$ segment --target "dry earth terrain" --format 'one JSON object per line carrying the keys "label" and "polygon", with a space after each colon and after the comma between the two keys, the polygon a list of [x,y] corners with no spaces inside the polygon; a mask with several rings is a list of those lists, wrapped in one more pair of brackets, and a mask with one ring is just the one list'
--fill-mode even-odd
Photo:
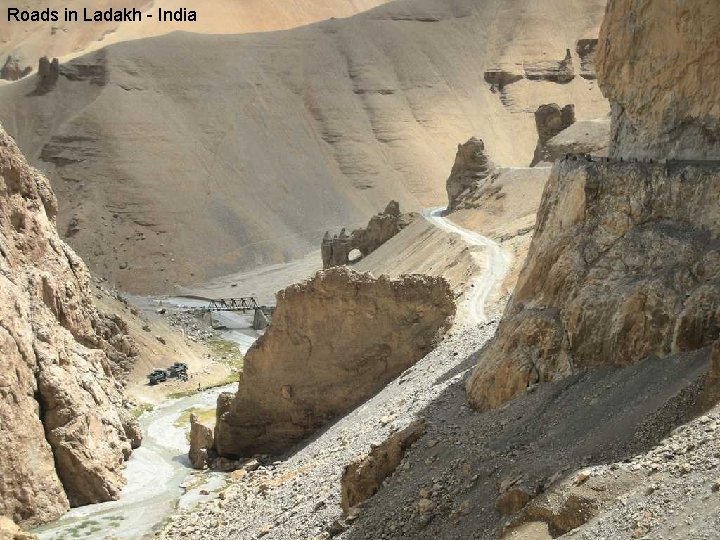
{"label": "dry earth terrain", "polygon": [[[3,37],[0,47],[0,59],[12,55],[20,59],[22,64],[36,67],[37,59],[42,56],[56,57],[67,60],[114,43],[166,34],[176,31],[210,34],[234,34],[280,30],[292,28],[335,17],[347,17],[387,2],[387,0],[218,0],[192,5],[175,0],[159,2],[154,0],[130,0],[122,3],[122,8],[137,8],[144,14],[151,13],[153,18],[144,17],[142,21],[122,22],[72,23],[61,21],[55,24],[36,22],[18,24],[3,17],[0,21],[0,33]],[[118,3],[107,0],[94,1],[77,0],[61,3],[56,0],[41,0],[22,7],[26,9],[39,10],[50,9],[61,10],[66,7],[82,14],[84,7],[91,13],[120,7]],[[183,8],[196,10],[197,18],[196,22],[158,21],[156,15],[158,8],[174,11]]]}
{"label": "dry earth terrain", "polygon": [[[603,0],[491,1],[480,3],[469,0],[397,0],[356,15],[284,31],[235,35],[180,33],[114,44],[61,64],[56,85],[38,90],[35,75],[0,87],[0,119],[30,159],[48,173],[60,200],[59,228],[95,272],[131,292],[169,292],[177,285],[197,284],[227,273],[300,258],[313,250],[325,229],[360,226],[393,198],[409,211],[445,202],[443,185],[457,144],[473,135],[483,138],[494,161],[501,166],[528,166],[537,141],[533,114],[541,103],[574,104],[578,120],[604,117],[609,110],[593,79],[582,76],[577,40],[596,36],[604,8]],[[512,84],[496,85],[496,73],[510,73]]]}

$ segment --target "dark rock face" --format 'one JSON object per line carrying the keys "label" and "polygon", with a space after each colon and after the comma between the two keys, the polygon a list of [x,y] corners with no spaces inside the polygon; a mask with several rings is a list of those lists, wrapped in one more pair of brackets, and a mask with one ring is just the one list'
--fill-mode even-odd
{"label": "dark rock face", "polygon": [[218,400],[214,443],[217,454],[229,458],[248,457],[258,453],[281,453],[312,433],[329,420],[354,408],[428,353],[449,325],[456,310],[451,289],[445,279],[420,275],[409,275],[394,279],[358,273],[343,266],[320,272],[312,279],[289,287],[279,293],[272,326],[247,352],[242,378],[236,394],[222,394]]}
{"label": "dark rock face", "polygon": [[328,269],[333,267],[346,265],[349,264],[349,255],[353,248],[351,245],[351,239],[347,234],[344,227],[339,234],[331,237],[329,231],[326,231],[321,244],[321,254],[323,261],[323,269]]}
{"label": "dark rock face", "polygon": [[593,80],[597,78],[597,75],[595,69],[595,57],[598,44],[598,39],[579,39],[576,46],[576,51],[581,60],[580,71],[581,77],[588,80]]}
{"label": "dark rock face", "polygon": [[43,94],[48,92],[54,88],[58,80],[60,68],[58,59],[54,58],[51,62],[46,56],[39,59],[38,72],[38,77],[36,91],[39,94]]}
{"label": "dark rock face", "polygon": [[325,233],[321,245],[321,253],[324,269],[351,264],[350,255],[353,250],[359,250],[362,257],[367,256],[393,237],[410,224],[416,218],[416,214],[401,214],[398,201],[390,201],[384,211],[372,217],[366,228],[355,229],[349,237],[343,227],[339,235],[331,237],[329,232]]}
{"label": "dark rock face", "polygon": [[720,214],[716,203],[720,198],[720,168],[710,163],[706,165],[600,162],[564,160],[557,163],[545,189],[528,258],[493,342],[487,347],[466,387],[470,401],[478,409],[494,408],[536,383],[553,380],[591,368],[632,364],[650,356],[662,357],[707,346],[720,337]]}
{"label": "dark rock face", "polygon": [[484,142],[472,136],[466,143],[459,145],[454,164],[451,173],[446,182],[446,188],[448,195],[448,210],[451,211],[459,208],[465,195],[471,193],[493,173],[495,167],[486,153]]}
{"label": "dark rock face", "polygon": [[695,0],[691,2],[632,0],[610,0],[600,34],[596,60],[599,86],[612,105],[612,132],[610,156],[625,159],[720,159],[720,114],[718,82],[720,78],[720,3],[715,0]]}
{"label": "dark rock face", "polygon": [[5,63],[1,69],[0,67],[0,79],[3,79],[11,81],[16,81],[28,75],[32,70],[31,66],[21,67],[19,58],[12,56],[8,56]]}
{"label": "dark rock face", "polygon": [[557,104],[552,103],[540,106],[535,113],[535,121],[538,134],[538,141],[533,160],[529,166],[534,166],[541,162],[551,162],[552,160],[550,153],[546,148],[546,143],[551,139],[570,126],[575,123],[575,114],[574,105],[570,104],[561,109]]}

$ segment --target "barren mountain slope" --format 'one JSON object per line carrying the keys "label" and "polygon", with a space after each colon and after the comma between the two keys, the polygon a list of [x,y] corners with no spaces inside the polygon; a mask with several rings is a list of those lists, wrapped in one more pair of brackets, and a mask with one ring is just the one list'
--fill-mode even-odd
{"label": "barren mountain slope", "polygon": [[[110,8],[137,8],[144,14],[151,13],[153,18],[143,17],[143,21],[123,22],[74,23],[61,21],[56,23],[26,23],[8,22],[5,16],[0,20],[0,33],[3,37],[0,47],[0,60],[11,54],[17,56],[26,64],[36,67],[37,59],[44,55],[71,58],[117,42],[167,34],[174,31],[184,31],[207,34],[230,34],[269,31],[287,29],[334,17],[346,17],[384,3],[390,0],[213,0],[209,2],[188,4],[179,0],[168,0],[161,2],[150,0],[126,0],[121,4],[108,0],[73,0],[63,3],[56,0],[38,0],[29,5],[16,7],[36,10],[53,9],[62,12],[64,7],[78,11],[81,17],[85,7],[91,13],[97,10],[104,11]],[[158,8],[175,11],[184,7],[197,11],[197,20],[193,22],[158,22],[156,13]]]}
{"label": "barren mountain slope", "polygon": [[61,202],[61,228],[94,270],[133,292],[159,291],[254,266],[293,259],[309,252],[327,227],[360,225],[392,197],[409,210],[445,203],[444,182],[457,143],[473,135],[483,137],[496,164],[528,164],[536,142],[533,113],[542,102],[574,103],[578,119],[606,115],[607,105],[592,81],[578,77],[566,84],[524,78],[498,92],[485,82],[484,72],[512,59],[517,71],[540,60],[561,60],[580,37],[597,35],[603,2],[587,0],[545,2],[541,11],[529,0],[474,2],[467,0],[424,0],[411,2],[394,2],[359,15],[284,32],[234,36],[176,34],[114,45],[61,66],[61,75],[54,89],[37,96],[34,76],[0,88],[0,117],[35,163],[49,172]]}

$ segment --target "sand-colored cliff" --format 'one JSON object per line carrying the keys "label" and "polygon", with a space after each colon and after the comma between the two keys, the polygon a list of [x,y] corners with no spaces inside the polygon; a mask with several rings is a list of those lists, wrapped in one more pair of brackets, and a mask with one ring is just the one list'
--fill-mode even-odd
{"label": "sand-colored cliff", "polygon": [[55,228],[57,203],[46,179],[28,165],[12,139],[0,127],[0,365],[0,429],[4,447],[0,455],[0,513],[23,525],[34,525],[57,518],[70,507],[116,498],[124,482],[121,471],[123,462],[141,442],[138,425],[125,408],[121,385],[113,374],[124,376],[137,349],[126,333],[122,320],[99,313],[94,306],[89,281],[90,276],[82,260],[59,238]]}
{"label": "sand-colored cliff", "polygon": [[443,331],[447,329],[455,312],[455,306],[450,288],[445,279],[418,275],[389,278],[357,273],[344,266],[318,273],[313,279],[280,291],[271,327],[248,352],[237,394],[224,394],[219,398],[215,434],[215,450],[222,456],[250,456],[256,453],[275,453],[284,451],[334,417],[350,410],[372,395],[430,351]]}

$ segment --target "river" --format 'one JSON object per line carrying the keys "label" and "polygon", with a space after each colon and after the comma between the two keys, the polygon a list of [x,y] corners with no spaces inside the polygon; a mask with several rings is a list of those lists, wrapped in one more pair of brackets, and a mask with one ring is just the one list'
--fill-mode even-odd
{"label": "river", "polygon": [[[32,531],[41,540],[99,540],[108,539],[137,540],[148,537],[177,509],[194,505],[201,501],[211,498],[226,485],[226,474],[195,471],[190,468],[188,457],[187,425],[179,427],[174,424],[187,411],[194,408],[205,409],[213,408],[220,393],[236,390],[236,385],[232,384],[224,387],[215,388],[187,397],[168,400],[140,416],[139,421],[144,435],[142,446],[134,451],[126,466],[125,473],[127,483],[118,500],[72,509],[59,520]],[[215,321],[228,328],[219,331],[223,338],[237,343],[243,355],[258,336],[249,326],[252,317],[240,314],[214,314]],[[205,306],[208,302],[189,298],[136,299],[139,309],[155,309],[158,305],[179,310]]]}

